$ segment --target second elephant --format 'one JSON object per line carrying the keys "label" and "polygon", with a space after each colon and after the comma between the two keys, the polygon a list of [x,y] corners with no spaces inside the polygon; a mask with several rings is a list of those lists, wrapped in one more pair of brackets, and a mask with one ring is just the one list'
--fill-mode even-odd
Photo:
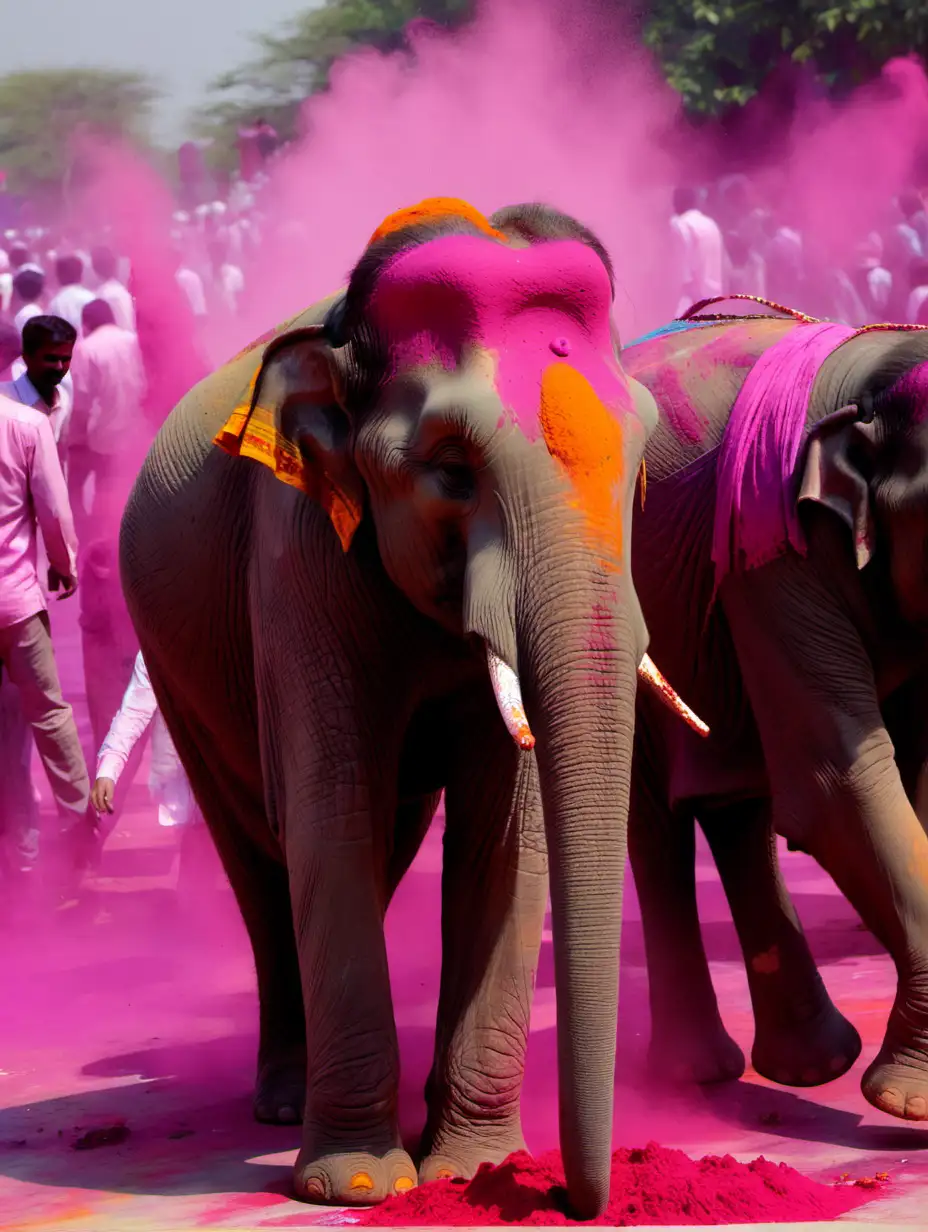
{"label": "second elephant", "polygon": [[865,1098],[883,1111],[913,1120],[928,1118],[928,840],[911,802],[928,747],[924,678],[928,649],[928,333],[880,327],[863,331],[806,320],[760,317],[681,321],[622,352],[628,371],[653,392],[664,414],[646,452],[649,488],[634,530],[635,578],[656,657],[711,726],[707,742],[667,723],[646,695],[639,702],[630,844],[645,929],[652,1002],[652,1062],[663,1071],[708,1081],[740,1075],[744,1058],[722,1027],[699,930],[694,883],[694,820],[699,820],[714,853],[744,951],[756,1021],[753,1064],[773,1081],[797,1085],[824,1083],[849,1069],[861,1050],[857,1033],[831,1004],[779,874],[776,831],[825,868],[896,963],[899,987],[882,1048],[862,1079]]}

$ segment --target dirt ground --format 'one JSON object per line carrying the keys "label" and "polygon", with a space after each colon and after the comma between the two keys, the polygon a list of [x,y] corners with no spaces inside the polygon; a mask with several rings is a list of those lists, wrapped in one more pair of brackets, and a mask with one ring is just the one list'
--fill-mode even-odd
{"label": "dirt ground", "polygon": [[[204,891],[205,911],[185,914],[176,903],[175,835],[159,828],[145,788],[147,760],[83,902],[44,927],[6,922],[0,931],[0,1226],[8,1231],[54,1229],[87,1232],[304,1227],[336,1220],[337,1215],[290,1200],[288,1182],[299,1131],[256,1125],[249,1114],[256,1020],[254,981],[244,934],[217,866]],[[928,1131],[888,1119],[865,1104],[857,1088],[863,1068],[878,1046],[894,992],[892,965],[824,875],[806,857],[784,856],[790,887],[829,988],[864,1038],[864,1056],[850,1074],[824,1089],[799,1091],[775,1087],[750,1072],[741,1083],[683,1093],[646,1087],[639,1078],[647,1031],[646,974],[637,905],[629,889],[623,947],[615,1143],[633,1146],[654,1139],[697,1155],[729,1152],[744,1160],[763,1154],[821,1178],[889,1172],[892,1184],[844,1225],[925,1227],[928,1192]],[[412,1137],[421,1125],[423,1086],[430,1056],[440,954],[438,916],[440,837],[434,831],[409,875],[387,921],[403,1065],[402,1122]],[[524,1120],[531,1149],[557,1146],[553,975],[550,944],[545,943],[538,980],[524,1098]],[[747,1052],[750,1048],[751,1020],[740,954],[721,892],[704,852],[700,856],[700,886],[706,942],[726,1024]],[[86,722],[74,607],[53,605],[54,628],[65,687],[82,725]]]}

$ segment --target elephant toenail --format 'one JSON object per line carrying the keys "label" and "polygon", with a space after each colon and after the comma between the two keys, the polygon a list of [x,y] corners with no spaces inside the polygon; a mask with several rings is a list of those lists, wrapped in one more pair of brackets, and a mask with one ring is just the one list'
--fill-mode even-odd
{"label": "elephant toenail", "polygon": [[792,1085],[791,1076],[786,1070],[778,1070],[774,1075],[774,1081],[781,1085]]}
{"label": "elephant toenail", "polygon": [[832,1059],[829,1063],[829,1070],[834,1073],[837,1073],[845,1068],[847,1064],[847,1059],[843,1056],[839,1056]]}
{"label": "elephant toenail", "polygon": [[890,1109],[897,1109],[903,1106],[904,1102],[901,1093],[895,1089],[889,1088],[882,1091],[878,1098],[881,1106]]}
{"label": "elephant toenail", "polygon": [[928,1112],[928,1106],[924,1097],[911,1097],[907,1100],[905,1110],[907,1116],[912,1119],[925,1119]]}
{"label": "elephant toenail", "polygon": [[285,1105],[278,1108],[278,1119],[283,1120],[296,1120],[296,1110],[291,1106]]}
{"label": "elephant toenail", "polygon": [[360,1172],[351,1177],[349,1184],[350,1188],[355,1189],[370,1191],[374,1189],[374,1183],[370,1175],[364,1172]]}
{"label": "elephant toenail", "polygon": [[305,1181],[305,1190],[307,1195],[312,1198],[322,1199],[326,1196],[324,1184],[320,1178],[313,1177]]}
{"label": "elephant toenail", "polygon": [[802,1071],[801,1078],[804,1084],[815,1085],[819,1082],[819,1072],[815,1069],[810,1068]]}
{"label": "elephant toenail", "polygon": [[396,1193],[405,1193],[415,1187],[415,1183],[413,1179],[407,1176],[400,1176],[394,1181],[393,1188]]}
{"label": "elephant toenail", "polygon": [[446,1166],[438,1170],[436,1174],[436,1179],[443,1180],[454,1179],[455,1175],[454,1171]]}

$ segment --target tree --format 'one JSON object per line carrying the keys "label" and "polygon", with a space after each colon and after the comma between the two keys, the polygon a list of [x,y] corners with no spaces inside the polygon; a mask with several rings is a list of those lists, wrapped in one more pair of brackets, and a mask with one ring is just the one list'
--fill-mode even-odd
{"label": "tree", "polygon": [[38,194],[58,193],[71,163],[70,142],[75,130],[88,129],[107,134],[124,134],[138,140],[146,140],[151,106],[158,94],[149,79],[134,73],[96,69],[15,72],[0,78],[0,168],[6,170],[11,191]]}
{"label": "tree", "polygon": [[326,0],[321,6],[303,11],[277,33],[258,36],[256,58],[212,83],[217,100],[199,116],[198,133],[214,138],[213,155],[226,162],[231,158],[237,129],[243,122],[260,115],[273,122],[284,139],[293,137],[300,105],[306,98],[326,86],[331,65],[350,50],[369,45],[385,52],[401,48],[404,43],[403,30],[418,17],[449,27],[467,19],[474,7],[473,0]]}
{"label": "tree", "polygon": [[640,6],[643,41],[656,55],[670,84],[679,92],[688,111],[711,115],[745,103],[757,93],[763,81],[786,59],[797,65],[812,65],[822,85],[839,94],[874,76],[888,59],[899,55],[928,53],[928,4],[920,0],[778,0],[653,0]]}

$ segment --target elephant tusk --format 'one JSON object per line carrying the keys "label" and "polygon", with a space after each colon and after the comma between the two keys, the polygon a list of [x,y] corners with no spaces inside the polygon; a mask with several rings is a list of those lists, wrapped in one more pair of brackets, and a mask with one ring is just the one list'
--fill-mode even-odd
{"label": "elephant tusk", "polygon": [[665,704],[682,718],[687,725],[703,737],[709,736],[710,729],[680,697],[664,677],[648,654],[644,654],[638,669],[638,675],[645,682],[659,695]]}
{"label": "elephant tusk", "polygon": [[520,749],[527,751],[535,748],[535,738],[531,731],[525,713],[518,675],[488,647],[487,654],[489,672],[497,705],[506,727]]}

